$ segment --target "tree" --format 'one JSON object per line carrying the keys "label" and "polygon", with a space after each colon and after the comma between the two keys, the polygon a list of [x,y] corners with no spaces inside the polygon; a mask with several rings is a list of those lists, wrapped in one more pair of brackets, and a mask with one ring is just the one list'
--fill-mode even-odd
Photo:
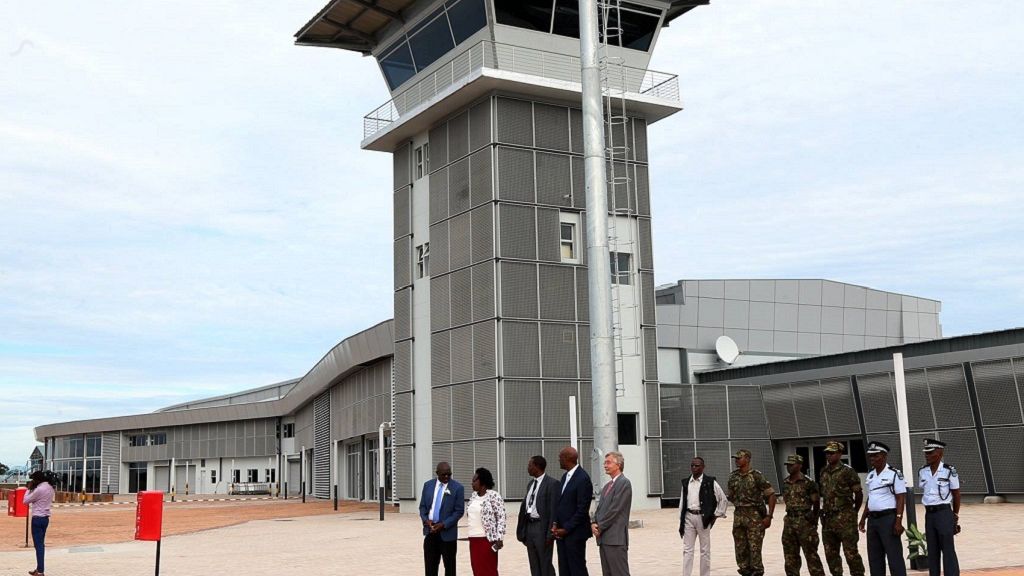
{"label": "tree", "polygon": [[9,467],[1,462],[0,463],[0,475],[4,475],[8,473],[9,471]]}

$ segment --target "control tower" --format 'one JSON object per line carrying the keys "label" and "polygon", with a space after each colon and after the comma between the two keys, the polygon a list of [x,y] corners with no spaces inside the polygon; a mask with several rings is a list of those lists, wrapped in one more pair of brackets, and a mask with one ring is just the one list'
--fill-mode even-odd
{"label": "control tower", "polygon": [[[529,456],[545,455],[549,474],[559,478],[557,452],[569,443],[575,425],[583,465],[597,479],[601,470],[594,457],[587,277],[586,200],[584,188],[579,8],[578,0],[332,0],[296,34],[298,45],[338,48],[375,57],[392,98],[364,117],[362,148],[393,154],[394,244],[393,483],[403,509],[414,507],[420,484],[432,477],[436,462],[450,461],[456,479],[468,486],[476,467],[489,468],[506,500],[525,497]],[[601,30],[608,192],[608,218],[614,336],[618,441],[638,506],[656,507],[663,488],[647,130],[649,125],[682,109],[676,75],[646,69],[660,34],[671,21],[708,0],[603,0]]]}

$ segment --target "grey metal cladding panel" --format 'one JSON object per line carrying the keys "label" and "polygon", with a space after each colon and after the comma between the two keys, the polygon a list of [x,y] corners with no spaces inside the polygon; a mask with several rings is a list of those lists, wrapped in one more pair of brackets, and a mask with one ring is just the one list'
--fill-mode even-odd
{"label": "grey metal cladding panel", "polygon": [[871,434],[879,432],[898,430],[894,394],[894,388],[891,378],[891,374],[887,373],[858,376],[858,387],[865,420],[866,433]]}
{"label": "grey metal cladding panel", "polygon": [[643,216],[651,216],[651,206],[650,195],[651,193],[649,172],[647,165],[638,164],[634,166],[634,183],[633,188],[636,193],[636,206],[637,214]]}
{"label": "grey metal cladding panel", "polygon": [[727,409],[727,394],[726,387],[716,385],[694,386],[695,405],[696,409],[696,437],[704,439],[729,438],[728,421],[725,417]]}
{"label": "grey metal cladding panel", "polygon": [[843,309],[843,318],[844,316],[843,331],[843,335],[856,335],[860,336],[865,334],[865,321],[866,311],[861,308],[850,308],[848,307]]}
{"label": "grey metal cladding panel", "polygon": [[473,341],[473,379],[492,378],[497,376],[496,345],[496,321],[488,321],[472,325]]}
{"label": "grey metal cladding panel", "polygon": [[804,305],[802,304],[798,306],[798,331],[806,333],[821,333],[821,307],[813,305]]}
{"label": "grey metal cladding panel", "polygon": [[572,324],[561,324],[541,323],[541,375],[545,378],[578,378],[577,357],[576,326]]}
{"label": "grey metal cladding panel", "polygon": [[394,453],[396,473],[393,479],[396,495],[402,499],[410,499],[415,497],[415,491],[413,475],[413,447],[395,447]]}
{"label": "grey metal cladding panel", "polygon": [[847,284],[844,288],[844,307],[851,308],[866,308],[866,288]]}
{"label": "grey metal cladding panel", "polygon": [[[526,441],[516,441],[504,440],[503,445],[505,458],[503,470],[505,481],[503,494],[506,500],[520,499],[525,498],[531,479],[525,471],[530,458],[536,455],[540,455],[544,447],[540,440]],[[552,462],[548,461],[548,473],[554,476],[557,470],[557,461]]]}
{"label": "grey metal cladding panel", "polygon": [[[724,300],[724,326],[727,328],[746,329],[750,326],[749,305],[749,301],[743,300]],[[741,347],[741,350],[749,350],[749,348]]]}
{"label": "grey metal cladding panel", "polygon": [[495,490],[501,492],[504,487],[501,479],[502,475],[502,471],[499,465],[499,442],[496,440],[485,440],[474,442],[474,475],[477,468],[485,468],[492,472],[495,483]]}
{"label": "grey metal cladding panel", "polygon": [[648,162],[648,150],[647,127],[646,121],[638,118],[632,118],[633,144],[632,148],[633,153],[632,157],[639,162]]}
{"label": "grey metal cladding panel", "polygon": [[762,386],[761,391],[770,433],[772,439],[789,438],[799,437],[791,393],[788,384]]}
{"label": "grey metal cladding panel", "polygon": [[820,305],[822,294],[822,280],[798,280],[799,290],[798,303],[804,305]]}
{"label": "grey metal cladding panel", "polygon": [[644,385],[645,393],[646,435],[652,437],[661,437],[661,419],[660,398],[659,385],[656,383],[647,383]]}
{"label": "grey metal cladding panel", "polygon": [[473,106],[470,110],[470,150],[476,150],[488,144],[492,141],[491,134],[491,99],[489,98]]}
{"label": "grey metal cladding panel", "polygon": [[451,164],[449,168],[449,211],[451,215],[455,215],[470,209],[470,158],[465,158]]}
{"label": "grey metal cladding panel", "polygon": [[403,340],[412,337],[412,288],[407,288],[394,293],[394,317],[395,336],[396,340]]}
{"label": "grey metal cladding panel", "polygon": [[750,280],[750,301],[773,303],[775,300],[775,282],[771,280]]}
{"label": "grey metal cladding panel", "polygon": [[561,262],[560,243],[560,215],[557,209],[537,207],[537,260],[551,262]]}
{"label": "grey metal cladding panel", "polygon": [[449,262],[450,270],[456,270],[468,266],[472,263],[471,228],[471,213],[467,212],[455,216],[449,220]]}
{"label": "grey metal cladding panel", "polygon": [[475,207],[492,200],[494,196],[493,192],[492,147],[487,147],[476,152],[470,156],[470,204]]}
{"label": "grey metal cladding panel", "polygon": [[[568,438],[570,434],[569,423],[569,396],[578,396],[578,384],[574,382],[544,381],[542,385],[543,411],[543,437],[552,437]],[[576,404],[580,407],[581,403]]]}
{"label": "grey metal cladding panel", "polygon": [[575,273],[573,267],[541,264],[538,269],[540,292],[540,317],[544,319],[574,321],[576,304],[575,285]]}
{"label": "grey metal cladding panel", "polygon": [[698,325],[704,327],[715,327],[719,328],[723,327],[724,321],[724,301],[719,298],[698,298]]}
{"label": "grey metal cladding panel", "polygon": [[472,278],[472,304],[474,321],[479,321],[495,317],[495,264],[490,260],[476,265],[471,268]]}
{"label": "grey metal cladding panel", "polygon": [[474,426],[473,422],[475,418],[473,399],[473,384],[460,384],[450,387],[451,393],[452,427],[452,440],[462,440],[474,438]]}
{"label": "grey metal cladding panel", "polygon": [[590,342],[589,324],[580,324],[577,330],[577,336],[579,355],[579,361],[580,377],[586,379],[591,378]]}
{"label": "grey metal cladding panel", "polygon": [[643,270],[653,270],[654,266],[652,228],[651,220],[646,218],[640,218],[637,220],[639,235],[639,240],[640,258],[639,267]]}
{"label": "grey metal cladding panel", "polygon": [[585,171],[584,162],[581,157],[573,157],[571,161],[572,171],[572,198],[574,207],[582,209],[586,208]]}
{"label": "grey metal cladding panel", "polygon": [[450,331],[431,334],[431,387],[443,386],[451,383],[451,352]]}
{"label": "grey metal cladding panel", "polygon": [[853,435],[861,433],[860,426],[857,417],[851,382],[848,378],[823,379],[819,382],[829,428],[829,435],[835,436],[842,435]]}
{"label": "grey metal cladding panel", "polygon": [[448,125],[448,161],[453,162],[465,156],[469,153],[469,112],[465,111],[449,120]]}
{"label": "grey metal cladding panel", "polygon": [[[433,441],[450,441],[452,437],[453,416],[452,397],[453,387],[433,388],[431,395],[431,428]],[[457,414],[466,415],[466,407],[456,407]],[[463,421],[467,419],[460,416],[459,421]]]}
{"label": "grey metal cladding panel", "polygon": [[429,149],[429,156],[430,166],[436,169],[445,166],[448,162],[448,151],[447,147],[448,141],[448,131],[446,123],[443,123],[430,130],[428,135]]}
{"label": "grey metal cladding panel", "polygon": [[795,280],[776,280],[775,285],[775,301],[779,303],[795,304],[799,304],[799,281]]}
{"label": "grey metal cladding panel", "polygon": [[570,125],[570,136],[572,152],[579,154],[584,154],[582,110],[570,107],[569,111]]}
{"label": "grey metal cladding panel", "polygon": [[504,147],[497,147],[498,175],[498,197],[502,200],[531,203],[535,202],[535,175],[534,152],[530,150]]}
{"label": "grey metal cladding panel", "polygon": [[451,275],[431,277],[430,281],[431,319],[431,330],[434,331],[446,329],[451,327],[449,285]]}
{"label": "grey metal cladding panel", "polygon": [[821,310],[821,332],[831,334],[843,334],[844,324],[843,308],[823,306]]}
{"label": "grey metal cladding panel", "polygon": [[661,440],[653,438],[647,441],[648,494],[662,494],[664,490],[662,464],[663,459],[662,455]]}
{"label": "grey metal cladding panel", "polygon": [[510,262],[500,262],[500,276],[501,316],[511,318],[538,318],[538,300],[537,265],[532,263]]}
{"label": "grey metal cladding panel", "polygon": [[604,132],[606,141],[606,145],[609,149],[606,153],[606,157],[612,157],[618,160],[624,160],[628,159],[628,155],[618,152],[624,147],[631,147],[631,143],[632,138],[626,139],[629,132],[628,124],[628,118],[619,118],[605,116]]}
{"label": "grey metal cladding panel", "polygon": [[438,444],[440,443],[435,442],[432,447],[432,457],[433,463],[448,462],[454,469],[454,463],[452,453],[452,444],[448,443]]}
{"label": "grey metal cladding panel", "polygon": [[523,377],[532,378],[539,377],[540,373],[539,340],[539,328],[537,323],[524,322],[501,321],[502,337],[502,375],[506,377]]}
{"label": "grey metal cladding panel", "polygon": [[446,167],[430,174],[429,179],[429,222],[433,224],[445,219],[449,216],[448,206],[449,174],[449,169]]}
{"label": "grey metal cladding panel", "polygon": [[[1024,493],[1024,467],[1020,466],[1019,458],[1008,458],[998,457],[990,459],[996,492],[1003,494],[1008,493]],[[1000,454],[1004,455],[1013,454],[1019,455],[1024,453],[1024,427],[1011,427],[1007,428],[988,428],[984,430],[990,454]],[[959,455],[954,455],[950,452],[951,459],[959,458]],[[957,460],[953,466],[961,466]]]}
{"label": "grey metal cladding panel", "polygon": [[[756,330],[771,331],[774,327],[774,303],[770,302],[762,302],[751,300],[749,308],[749,329]],[[769,349],[760,351],[770,351],[770,347]],[[754,282],[750,283],[753,287]]]}
{"label": "grey metal cladding panel", "polygon": [[540,381],[515,380],[502,380],[503,394],[503,436],[508,437],[540,437],[542,432],[541,387]]}
{"label": "grey metal cladding panel", "polygon": [[393,197],[393,211],[394,239],[411,234],[410,187],[406,186],[395,191]]}
{"label": "grey metal cladding panel", "polygon": [[658,381],[657,352],[657,340],[656,327],[651,327],[643,327],[642,331],[644,350],[644,358],[645,374],[644,379],[648,381]]}
{"label": "grey metal cladding panel", "polygon": [[393,153],[393,190],[396,190],[411,183],[410,176],[410,166],[411,144],[406,143],[399,146]]}
{"label": "grey metal cladding panel", "polygon": [[776,303],[774,307],[774,330],[778,331],[797,332],[799,329],[798,312],[798,305],[787,303]]}
{"label": "grey metal cladding panel", "polygon": [[1017,384],[1019,397],[1021,398],[1022,404],[1024,404],[1024,357],[1018,358],[1016,357],[1011,359],[1013,364],[1015,377]]}
{"label": "grey metal cladding panel", "polygon": [[411,237],[405,237],[395,241],[394,246],[394,286],[396,290],[411,284]]}
{"label": "grey metal cladding panel", "polygon": [[693,441],[673,441],[661,440],[662,456],[662,471],[664,498],[676,498],[681,492],[681,481],[690,475],[688,465],[695,455],[695,445]]}
{"label": "grey metal cladding panel", "polygon": [[498,430],[497,383],[494,379],[481,382],[473,383],[473,422],[475,438],[498,438]]}
{"label": "grey metal cladding panel", "polygon": [[536,200],[538,204],[565,207],[572,206],[572,186],[571,157],[567,155],[542,152],[536,152]]}
{"label": "grey metal cladding panel", "polygon": [[452,450],[452,462],[451,460],[453,478],[465,486],[470,486],[475,469],[474,463],[475,463],[474,442],[460,442],[451,444]]}
{"label": "grey metal cladding panel", "polygon": [[576,279],[576,295],[577,317],[580,322],[589,322],[589,301],[587,269],[583,267],[575,267]]}
{"label": "grey metal cladding panel", "polygon": [[492,203],[475,208],[471,213],[471,263],[477,263],[494,258],[494,242],[493,219],[494,207]]}
{"label": "grey metal cladding panel", "polygon": [[906,386],[909,424],[910,430],[934,430],[935,422],[932,412],[932,404],[928,389],[927,378],[923,369],[905,370],[904,374]]}
{"label": "grey metal cladding panel", "polygon": [[867,336],[880,337],[886,336],[887,330],[887,312],[883,310],[879,310],[867,309],[865,317],[865,333]]}
{"label": "grey metal cladding panel", "polygon": [[577,401],[577,411],[579,426],[579,435],[584,438],[593,437],[593,411],[591,408],[593,405],[593,394],[591,381],[582,381],[578,384],[580,389]]}
{"label": "grey metal cladding panel", "polygon": [[[628,210],[631,213],[635,213],[637,209],[633,192],[634,190],[634,178],[632,171],[628,171],[626,162],[613,162],[608,164],[608,174],[609,182],[607,186],[609,212],[614,210],[620,213],[624,210]],[[612,177],[617,178],[626,178],[626,181],[618,180],[615,182],[611,182]],[[611,172],[614,168],[614,174]]]}
{"label": "grey metal cladding panel", "polygon": [[654,276],[653,272],[647,272],[643,271],[639,273],[640,281],[640,294],[642,309],[641,320],[641,324],[648,326],[656,326],[656,310],[655,297]]}
{"label": "grey metal cladding panel", "polygon": [[763,404],[759,387],[755,386],[728,386],[728,399],[730,434],[730,438],[768,438],[768,432],[764,414]]}
{"label": "grey metal cladding panel", "polygon": [[[716,476],[720,484],[725,490],[725,484],[733,467],[732,453],[728,441],[719,441],[715,442],[707,441],[698,441],[695,445],[696,452],[693,456],[699,456],[704,459],[706,473],[713,476]],[[689,465],[688,460],[684,464]]]}
{"label": "grey metal cladding panel", "polygon": [[447,276],[450,280],[451,322],[452,327],[468,324],[472,322],[472,311],[471,300],[472,280],[470,268],[465,268],[451,273]]}
{"label": "grey metal cladding panel", "polygon": [[1022,424],[1022,414],[1020,401],[1014,378],[1012,361],[1008,359],[983,362],[978,362],[971,365],[982,421],[986,426],[997,425]]}
{"label": "grey metal cladding panel", "polygon": [[807,382],[792,383],[790,387],[793,402],[794,410],[797,415],[797,424],[799,435],[805,437],[817,437],[829,435],[825,412],[818,381],[805,381]]}
{"label": "grey metal cladding panel", "polygon": [[765,477],[772,485],[775,489],[777,494],[781,492],[780,483],[779,470],[776,464],[773,447],[771,442],[766,440],[753,440],[755,441],[731,442],[731,450],[733,453],[740,448],[747,448],[752,452],[751,465],[754,469],[761,470]]}
{"label": "grey metal cladding panel", "polygon": [[698,288],[698,293],[699,297],[724,299],[724,281],[720,280],[701,280],[697,282]]}
{"label": "grey metal cladding panel", "polygon": [[533,206],[524,206],[505,204],[501,204],[499,208],[500,235],[500,256],[507,258],[518,258],[530,260],[537,260],[537,239],[535,215]]}
{"label": "grey metal cladding panel", "polygon": [[[967,430],[943,431],[938,434],[940,440],[947,443],[944,453],[944,461],[956,467],[961,483],[961,492],[966,493],[978,493],[985,494],[987,490],[984,469],[981,459],[977,432],[973,429]],[[915,473],[919,467],[924,465],[923,455],[915,459]],[[993,454],[1009,454],[1011,453],[989,452]],[[921,446],[918,442],[911,446]],[[1014,454],[1023,453],[1019,451]],[[996,459],[1007,459],[997,457]]]}
{"label": "grey metal cladding panel", "polygon": [[412,444],[414,440],[413,435],[413,393],[394,395],[394,443],[399,446],[403,444]]}
{"label": "grey metal cladding panel", "polygon": [[330,465],[331,457],[330,450],[331,446],[330,427],[331,416],[330,409],[330,398],[328,393],[323,393],[314,400],[314,445],[313,460],[315,497],[320,498],[330,498]]}
{"label": "grey metal cladding panel", "polygon": [[409,391],[413,389],[412,365],[412,341],[396,342],[395,349],[394,367],[395,391],[398,392]]}
{"label": "grey metal cladding panel", "polygon": [[430,236],[431,248],[430,261],[431,275],[436,276],[444,274],[450,271],[449,246],[449,221],[444,221],[430,227]]}
{"label": "grey metal cladding panel", "polygon": [[472,326],[463,326],[451,330],[451,374],[452,382],[464,382],[473,380],[472,335]]}
{"label": "grey metal cladding panel", "polygon": [[536,148],[564,151],[570,151],[569,113],[566,107],[534,103],[535,131]]}
{"label": "grey metal cladding panel", "polygon": [[681,439],[692,439],[694,434],[692,386],[672,386],[660,385],[660,409],[662,424],[662,436],[666,438]]}
{"label": "grey metal cladding panel", "polygon": [[926,369],[929,389],[931,394],[936,421],[946,428],[974,426],[973,412],[970,408],[970,400],[962,365],[954,365]]}
{"label": "grey metal cladding panel", "polygon": [[497,98],[497,111],[496,134],[497,142],[526,146],[533,146],[533,109],[532,102],[505,98]]}

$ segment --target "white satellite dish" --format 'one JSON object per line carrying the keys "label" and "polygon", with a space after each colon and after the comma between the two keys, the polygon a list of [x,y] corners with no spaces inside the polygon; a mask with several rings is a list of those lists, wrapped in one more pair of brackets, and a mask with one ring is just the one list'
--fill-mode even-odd
{"label": "white satellite dish", "polygon": [[716,352],[719,358],[724,362],[731,365],[737,358],[740,353],[738,346],[734,340],[727,336],[724,335],[717,338],[715,345]]}

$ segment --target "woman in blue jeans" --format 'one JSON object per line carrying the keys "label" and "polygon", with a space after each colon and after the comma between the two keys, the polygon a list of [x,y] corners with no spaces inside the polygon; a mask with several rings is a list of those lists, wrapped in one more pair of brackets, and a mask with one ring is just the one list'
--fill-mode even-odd
{"label": "woman in blue jeans", "polygon": [[24,498],[24,503],[31,506],[31,529],[36,555],[37,567],[28,573],[33,576],[44,576],[45,535],[48,527],[53,499],[55,492],[52,486],[42,471],[34,471],[30,477],[30,481],[27,486],[28,490]]}

